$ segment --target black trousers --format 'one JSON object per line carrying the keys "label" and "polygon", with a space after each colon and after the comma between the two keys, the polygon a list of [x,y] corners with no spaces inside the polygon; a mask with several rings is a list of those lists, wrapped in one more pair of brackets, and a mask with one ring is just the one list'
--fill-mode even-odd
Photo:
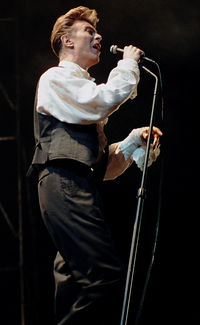
{"label": "black trousers", "polygon": [[116,325],[120,323],[120,316],[123,293],[124,277],[124,273],[120,262],[112,242],[110,232],[104,220],[102,206],[97,187],[91,171],[75,167],[71,167],[68,169],[55,166],[48,166],[40,172],[38,187],[39,198],[41,213],[48,230],[55,244],[58,251],[55,261],[54,266],[55,283],[56,287],[55,294],[55,304],[56,324],[77,325],[83,324],[92,325]]}

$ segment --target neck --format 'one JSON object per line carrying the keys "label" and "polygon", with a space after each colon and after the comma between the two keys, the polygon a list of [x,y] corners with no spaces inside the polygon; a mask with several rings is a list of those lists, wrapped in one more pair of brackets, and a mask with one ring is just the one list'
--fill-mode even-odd
{"label": "neck", "polygon": [[81,62],[80,61],[74,54],[70,53],[61,53],[61,55],[59,57],[59,61],[64,61],[62,60],[72,62],[78,65],[82,68],[87,71],[90,68],[88,67]]}

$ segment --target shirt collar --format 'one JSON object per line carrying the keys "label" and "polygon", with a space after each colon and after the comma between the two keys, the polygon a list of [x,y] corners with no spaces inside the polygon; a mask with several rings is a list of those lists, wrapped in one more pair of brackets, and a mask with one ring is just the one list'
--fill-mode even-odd
{"label": "shirt collar", "polygon": [[80,74],[80,76],[90,80],[93,80],[94,82],[95,79],[91,77],[87,70],[86,70],[82,68],[77,64],[73,62],[64,60],[63,60],[59,62],[58,66],[60,67],[69,68],[69,67],[74,69],[76,72]]}

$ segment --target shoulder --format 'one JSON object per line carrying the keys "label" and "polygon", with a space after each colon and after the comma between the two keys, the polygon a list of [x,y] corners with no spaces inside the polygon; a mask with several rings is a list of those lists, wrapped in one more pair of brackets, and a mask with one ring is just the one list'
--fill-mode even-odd
{"label": "shoulder", "polygon": [[45,71],[40,77],[40,82],[43,81],[51,80],[57,77],[58,76],[60,75],[58,74],[62,74],[62,68],[58,66],[54,66],[56,67],[52,67]]}
{"label": "shoulder", "polygon": [[53,82],[65,80],[71,78],[75,78],[80,77],[80,72],[76,65],[70,63],[70,62],[66,62],[68,63],[64,65],[66,66],[57,66],[49,68],[49,69],[42,74],[40,78],[40,82]]}

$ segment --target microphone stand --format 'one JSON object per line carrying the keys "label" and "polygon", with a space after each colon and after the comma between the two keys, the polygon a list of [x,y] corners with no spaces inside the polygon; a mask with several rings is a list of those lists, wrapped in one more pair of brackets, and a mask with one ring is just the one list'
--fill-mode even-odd
{"label": "microphone stand", "polygon": [[[147,146],[145,156],[144,167],[142,175],[141,185],[138,190],[137,197],[138,201],[137,205],[136,214],[133,230],[131,246],[127,273],[125,289],[123,302],[121,318],[120,325],[126,325],[128,320],[128,316],[131,296],[133,280],[135,268],[136,258],[138,246],[140,232],[142,217],[144,203],[145,195],[145,189],[147,176],[148,162],[150,149],[152,129],[153,129],[153,121],[155,108],[155,104],[157,92],[158,84],[158,78],[153,72],[146,68],[147,67],[141,66],[145,71],[155,78],[155,83],[153,97],[151,114],[149,126],[149,135],[147,141]],[[155,61],[153,62],[158,64]]]}

